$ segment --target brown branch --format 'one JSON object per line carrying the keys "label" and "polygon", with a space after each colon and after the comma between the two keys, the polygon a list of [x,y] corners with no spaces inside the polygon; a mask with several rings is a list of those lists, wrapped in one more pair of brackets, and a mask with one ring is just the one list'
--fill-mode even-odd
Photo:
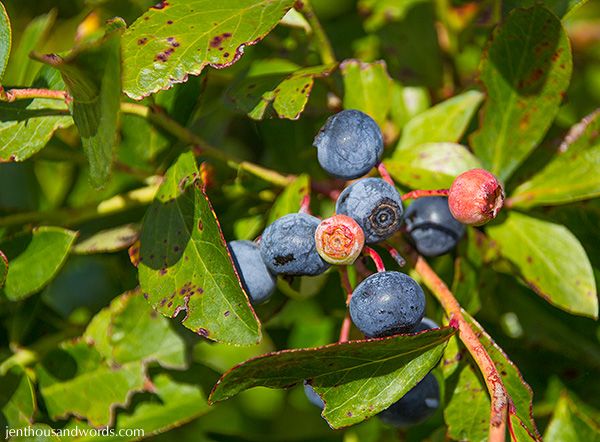
{"label": "brown branch", "polygon": [[20,99],[25,99],[44,98],[68,101],[70,98],[66,91],[44,89],[32,88],[27,88],[25,89],[12,89],[5,91],[3,88],[0,92],[0,101],[13,102]]}
{"label": "brown branch", "polygon": [[422,256],[418,256],[415,265],[416,272],[420,275],[424,283],[441,304],[450,320],[450,324],[458,327],[460,338],[478,366],[482,373],[491,399],[491,411],[489,433],[488,442],[504,442],[506,433],[507,413],[509,402],[509,397],[500,375],[493,361],[464,317],[462,309],[458,302],[446,285],[429,265]]}

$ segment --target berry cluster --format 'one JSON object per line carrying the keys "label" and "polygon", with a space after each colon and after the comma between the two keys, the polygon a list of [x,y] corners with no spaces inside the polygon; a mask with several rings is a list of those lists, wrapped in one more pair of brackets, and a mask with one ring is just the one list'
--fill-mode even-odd
{"label": "berry cluster", "polygon": [[[266,227],[258,243],[247,241],[231,241],[228,246],[242,284],[254,305],[268,300],[275,288],[277,275],[300,276],[315,276],[324,272],[332,265],[351,265],[364,250],[376,254],[368,245],[381,243],[403,229],[411,243],[424,256],[437,256],[448,252],[455,247],[466,229],[463,224],[480,225],[494,218],[502,205],[504,194],[496,178],[487,171],[476,169],[464,173],[457,178],[449,191],[438,191],[442,196],[410,196],[417,199],[404,212],[403,199],[390,178],[361,177],[380,165],[383,149],[383,138],[377,123],[366,114],[355,110],[345,110],[329,118],[314,140],[319,163],[326,171],[337,178],[358,179],[343,190],[336,201],[336,215],[323,220],[304,212],[285,215]],[[425,294],[417,282],[405,273],[384,270],[380,263],[377,273],[368,276],[357,285],[350,297],[349,312],[352,322],[368,338],[380,338],[402,333],[415,333],[439,326],[425,317]],[[425,419],[437,408],[439,401],[439,388],[436,378],[430,373],[402,398],[379,415],[382,420],[396,426],[410,425]],[[304,389],[310,401],[323,409],[324,403],[307,382]]]}

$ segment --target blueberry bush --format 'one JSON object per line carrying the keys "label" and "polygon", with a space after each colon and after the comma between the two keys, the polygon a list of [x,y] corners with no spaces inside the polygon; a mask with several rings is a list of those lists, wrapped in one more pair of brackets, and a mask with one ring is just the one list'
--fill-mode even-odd
{"label": "blueberry bush", "polygon": [[0,425],[4,437],[19,427],[39,430],[38,435],[13,434],[13,440],[298,441],[600,441],[600,336],[597,287],[600,276],[600,5],[594,1],[338,0],[2,0],[0,11]]}

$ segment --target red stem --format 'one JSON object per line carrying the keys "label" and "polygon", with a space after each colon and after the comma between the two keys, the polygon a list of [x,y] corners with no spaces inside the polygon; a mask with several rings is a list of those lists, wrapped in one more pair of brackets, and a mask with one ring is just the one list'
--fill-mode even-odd
{"label": "red stem", "polygon": [[299,213],[302,213],[311,214],[310,205],[311,198],[309,193],[307,193],[303,198],[299,209]]}
{"label": "red stem", "polygon": [[429,265],[422,256],[418,256],[415,265],[416,272],[421,276],[423,282],[430,290],[443,307],[450,320],[450,324],[458,327],[460,338],[478,366],[484,378],[491,400],[491,412],[488,442],[505,442],[507,419],[507,414],[509,403],[509,397],[500,375],[493,361],[473,330],[463,316],[461,306],[446,285]]}
{"label": "red stem", "polygon": [[392,246],[388,244],[385,244],[385,247],[392,258],[397,262],[400,267],[402,267],[406,265],[406,261],[397,250]]}
{"label": "red stem", "polygon": [[402,200],[405,201],[411,199],[416,199],[424,197],[435,196],[445,196],[447,197],[449,193],[449,189],[439,189],[435,190],[414,190],[409,192],[402,195]]}
{"label": "red stem", "polygon": [[[352,295],[353,290],[348,277],[347,268],[340,265],[339,269],[342,285],[346,293],[346,306],[348,306],[350,302]],[[351,320],[348,310],[345,315],[340,332],[338,343],[347,342],[349,339],[349,335],[351,327]]]}
{"label": "red stem", "polygon": [[373,249],[371,247],[365,246],[363,249],[363,253],[367,254],[373,261],[376,267],[377,272],[385,272],[386,270],[382,259],[380,255]]}
{"label": "red stem", "polygon": [[395,183],[393,179],[387,170],[387,169],[383,163],[379,163],[379,165],[377,166],[379,173],[383,180],[384,180],[390,184],[390,185],[395,186]]}

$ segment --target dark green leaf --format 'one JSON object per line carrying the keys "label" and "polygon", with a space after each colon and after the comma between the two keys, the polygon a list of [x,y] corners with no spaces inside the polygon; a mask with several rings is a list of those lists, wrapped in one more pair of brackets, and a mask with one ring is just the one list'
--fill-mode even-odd
{"label": "dark green leaf", "polygon": [[481,128],[472,137],[472,146],[486,168],[503,180],[507,179],[531,152],[542,138],[556,115],[563,94],[568,87],[572,69],[571,50],[567,35],[558,18],[542,6],[535,6],[529,9],[518,9],[512,12],[496,32],[484,56],[481,71],[481,79],[487,90],[488,97],[481,113]]}
{"label": "dark green leaf", "polygon": [[207,64],[219,68],[226,67],[236,62],[243,53],[245,46],[255,44],[271,31],[278,22],[293,5],[294,0],[226,0],[216,3],[211,0],[170,0],[153,7],[136,21],[124,35],[124,90],[131,98],[140,99],[162,89],[166,89],[177,83],[186,81],[188,75],[198,75]]}
{"label": "dark green leaf", "polygon": [[285,388],[308,379],[326,403],[323,416],[333,428],[339,428],[357,423],[382,411],[401,397],[427,374],[439,360],[447,341],[454,333],[453,329],[446,328],[414,335],[402,335],[388,338],[328,345],[318,348],[280,351],[252,359],[232,369],[223,376],[214,388],[209,399],[214,402],[227,399],[249,388],[260,386],[275,388]]}
{"label": "dark green leaf", "polygon": [[104,362],[102,357],[93,344],[84,340],[79,341],[64,343],[49,353],[37,367],[39,388],[50,418],[54,420],[72,415],[84,417],[94,426],[104,426],[112,423],[116,406],[127,404],[132,392],[146,389],[145,367],[138,360],[119,365],[110,366]]}
{"label": "dark green leaf", "polygon": [[14,301],[26,298],[41,289],[52,280],[64,263],[71,247],[77,236],[76,232],[56,227],[39,227],[30,234],[20,235],[1,244],[0,248],[5,252],[10,264],[3,292],[7,298]]}
{"label": "dark green leaf", "polygon": [[344,92],[343,105],[345,109],[355,109],[360,110],[369,115],[383,128],[391,106],[389,95],[392,84],[392,81],[387,72],[387,68],[385,62],[379,61],[372,63],[363,63],[358,60],[351,59],[343,62],[340,67],[344,83]]}
{"label": "dark green leaf", "polygon": [[425,143],[450,142],[458,142],[462,137],[475,112],[483,99],[482,93],[472,90],[448,99],[417,115],[410,120],[403,129],[402,136],[396,148],[394,157],[398,158],[405,154],[404,150]]}
{"label": "dark green leaf", "polygon": [[267,110],[271,105],[278,117],[296,120],[304,110],[312,90],[315,78],[326,77],[332,72],[335,66],[316,66],[297,70],[291,74],[281,73],[264,73],[260,75],[253,75],[249,76],[234,86],[228,93],[229,100],[233,102],[236,107],[253,119],[260,120],[266,116]]}
{"label": "dark green leaf", "polygon": [[466,147],[453,143],[440,143],[423,144],[404,150],[397,150],[392,158],[383,162],[394,179],[403,184],[412,188],[429,189],[449,188],[456,176],[467,170],[480,167],[480,163]]}
{"label": "dark green leaf", "polygon": [[169,170],[154,202],[147,212],[142,225],[139,276],[141,288],[154,308],[166,316],[174,317],[181,311],[187,312],[182,324],[195,332],[210,339],[239,344],[249,344],[260,340],[260,326],[236,275],[214,212],[206,195],[199,185],[197,168],[192,152],[181,156]]}
{"label": "dark green leaf", "polygon": [[12,53],[10,59],[4,78],[4,84],[12,86],[21,86],[30,87],[42,65],[30,58],[29,54],[40,47],[43,43],[56,18],[56,10],[53,10],[48,13],[35,18],[29,23],[19,38],[19,42],[16,48]]}
{"label": "dark green leaf", "polygon": [[19,368],[14,368],[0,377],[0,423],[4,432],[4,428],[16,428],[25,427],[30,425],[37,407],[35,399],[35,393],[33,384],[24,371]]}
{"label": "dark green leaf", "polygon": [[12,33],[10,20],[3,4],[0,1],[0,80],[3,80],[3,76],[7,66],[10,54],[12,41]]}
{"label": "dark green leaf", "polygon": [[466,364],[446,382],[445,396],[449,399],[444,409],[444,419],[448,427],[448,436],[454,440],[463,440],[473,442],[486,441],[488,436],[490,409],[490,400],[486,388],[471,366]]}
{"label": "dark green leaf", "polygon": [[515,409],[510,412],[515,414],[525,427],[530,434],[538,435],[537,427],[532,415],[533,403],[533,393],[530,386],[526,383],[518,368],[508,357],[504,352],[493,340],[475,319],[473,319],[468,313],[462,312],[466,320],[473,329],[479,338],[486,351],[490,356],[512,401]]}
{"label": "dark green leaf", "polygon": [[596,318],[598,314],[598,306],[597,293],[591,265],[585,251],[576,237],[564,226],[541,220],[516,212],[510,212],[504,222],[490,226],[487,231],[491,238],[498,243],[501,253],[516,265],[528,284],[541,296],[563,310],[576,314]]}
{"label": "dark green leaf", "polygon": [[297,177],[293,182],[289,184],[277,198],[274,203],[269,213],[268,224],[271,223],[287,214],[298,212],[299,209],[304,198],[310,194],[311,187],[309,175],[304,174]]}
{"label": "dark green leaf", "polygon": [[89,162],[91,183],[96,187],[102,187],[107,181],[111,173],[113,150],[116,140],[121,90],[121,32],[125,25],[122,19],[116,19],[110,23],[104,37],[76,48],[63,58],[55,54],[36,56],[40,60],[59,70],[73,100],[71,112],[81,137],[84,150]]}
{"label": "dark green leaf", "polygon": [[[73,120],[69,115],[67,106],[63,101],[39,98],[30,100],[21,100],[12,103],[0,102],[0,160],[7,161],[22,161],[32,156],[44,147],[57,129],[68,127],[73,124]],[[59,74],[46,66],[40,72],[34,84],[35,87],[57,90],[64,89],[64,85]]]}
{"label": "dark green leaf", "polygon": [[139,225],[135,224],[124,225],[100,231],[87,238],[80,241],[73,247],[73,253],[84,254],[109,253],[123,250],[132,245],[139,238]]}
{"label": "dark green leaf", "polygon": [[575,442],[579,441],[594,442],[600,441],[600,423],[582,409],[564,392],[555,408],[554,413],[545,433],[544,440],[548,442]]}
{"label": "dark green leaf", "polygon": [[600,165],[600,141],[598,135],[600,128],[600,111],[597,111],[573,127],[561,145],[557,154],[546,166],[529,180],[517,187],[510,199],[511,204],[518,207],[528,207],[540,205],[550,205],[561,204],[600,196],[600,176],[598,172]]}

